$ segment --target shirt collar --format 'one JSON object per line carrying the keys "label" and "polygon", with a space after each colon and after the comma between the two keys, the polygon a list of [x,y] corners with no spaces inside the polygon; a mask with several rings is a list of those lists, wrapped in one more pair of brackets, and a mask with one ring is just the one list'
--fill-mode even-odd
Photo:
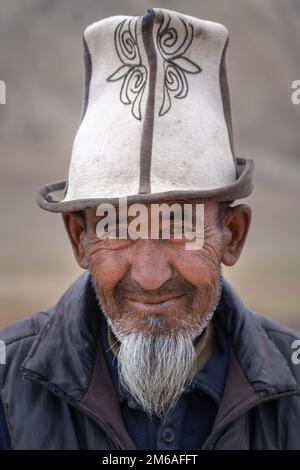
{"label": "shirt collar", "polygon": [[216,345],[215,351],[203,367],[194,377],[190,387],[195,390],[209,395],[218,406],[223,395],[228,368],[230,351],[229,342],[226,332],[218,316],[218,311],[216,311],[213,320]]}

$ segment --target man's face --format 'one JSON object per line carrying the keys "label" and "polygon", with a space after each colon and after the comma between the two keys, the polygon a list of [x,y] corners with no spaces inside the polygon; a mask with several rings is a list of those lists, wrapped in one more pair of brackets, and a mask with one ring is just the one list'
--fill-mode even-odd
{"label": "man's face", "polygon": [[[201,249],[186,250],[186,238],[154,239],[99,239],[96,230],[99,219],[92,208],[86,211],[86,225],[85,229],[72,214],[63,217],[73,246],[75,255],[81,266],[90,270],[97,297],[102,310],[120,345],[118,353],[118,363],[120,382],[124,389],[128,391],[149,415],[156,414],[161,417],[173,408],[195,373],[196,359],[195,345],[199,337],[210,320],[218,304],[221,291],[221,262],[231,266],[238,258],[245,240],[250,223],[251,210],[246,206],[241,205],[231,209],[223,229],[219,221],[219,204],[212,201],[203,201],[204,205],[204,243]],[[150,226],[152,222],[149,216]]]}
{"label": "man's face", "polygon": [[[99,240],[95,228],[98,220],[93,211],[87,211],[87,225],[86,248],[95,289],[102,306],[112,325],[118,331],[118,336],[133,333],[147,335],[156,334],[175,335],[179,333],[189,333],[194,339],[201,333],[202,328],[215,305],[219,293],[220,273],[220,266],[222,254],[223,233],[217,222],[218,210],[218,203],[210,202],[205,204],[204,245],[201,250],[186,250],[186,238],[179,240],[173,238],[157,240],[145,239],[133,240],[129,239]],[[155,322],[154,318],[160,318]]]}

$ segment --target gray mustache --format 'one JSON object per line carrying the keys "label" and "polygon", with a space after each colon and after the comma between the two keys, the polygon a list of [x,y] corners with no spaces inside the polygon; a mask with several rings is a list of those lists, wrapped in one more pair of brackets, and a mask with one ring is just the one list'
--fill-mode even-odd
{"label": "gray mustache", "polygon": [[120,285],[116,287],[116,295],[119,299],[125,296],[133,296],[137,295],[144,296],[149,298],[154,299],[160,296],[169,295],[187,294],[191,295],[196,291],[196,287],[190,283],[185,281],[180,282],[176,280],[169,280],[162,286],[158,289],[152,290],[146,290],[141,287],[138,283],[134,281],[130,281],[130,284],[124,285]]}

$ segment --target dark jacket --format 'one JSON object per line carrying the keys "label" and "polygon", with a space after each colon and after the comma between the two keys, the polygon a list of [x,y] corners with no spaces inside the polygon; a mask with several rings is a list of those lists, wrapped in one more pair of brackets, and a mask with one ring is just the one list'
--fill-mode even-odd
{"label": "dark jacket", "polygon": [[[36,314],[31,318],[0,330],[0,338],[6,342],[6,365],[0,365],[0,384],[1,400],[13,449],[136,449],[124,426],[117,397],[106,365],[99,339],[99,313],[95,307],[95,298],[91,285],[89,273],[84,273],[69,289],[55,306],[48,311]],[[228,284],[224,281],[218,314],[228,334],[230,349],[229,367],[224,391],[213,428],[202,449],[300,449],[300,367],[291,362],[292,342],[300,337],[296,333],[248,310]]]}

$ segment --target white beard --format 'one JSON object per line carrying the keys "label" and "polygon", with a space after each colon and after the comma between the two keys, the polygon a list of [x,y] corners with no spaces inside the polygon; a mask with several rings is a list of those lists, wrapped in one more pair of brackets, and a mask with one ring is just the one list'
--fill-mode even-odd
{"label": "white beard", "polygon": [[135,400],[149,416],[155,414],[162,419],[173,409],[183,392],[187,388],[196,372],[197,355],[193,342],[204,330],[210,322],[219,303],[221,292],[221,280],[217,295],[217,299],[213,308],[204,319],[200,318],[196,325],[194,321],[192,326],[188,332],[172,335],[163,333],[164,319],[162,315],[148,317],[148,322],[151,328],[151,334],[146,335],[141,333],[123,334],[122,324],[112,323],[107,313],[101,308],[115,336],[120,342],[118,354],[118,368],[121,386],[130,393]]}

